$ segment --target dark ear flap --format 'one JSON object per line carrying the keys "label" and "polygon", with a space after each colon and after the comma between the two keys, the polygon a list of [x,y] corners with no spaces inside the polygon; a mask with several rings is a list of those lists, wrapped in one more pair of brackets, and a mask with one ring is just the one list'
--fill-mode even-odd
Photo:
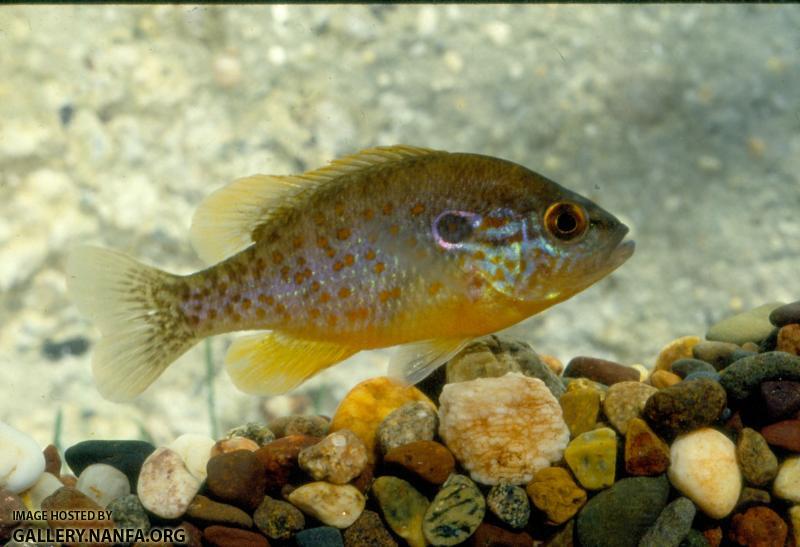
{"label": "dark ear flap", "polygon": [[438,245],[445,248],[458,248],[467,245],[471,238],[476,228],[480,225],[481,219],[480,215],[471,212],[454,210],[447,210],[438,215],[434,220],[432,227],[434,238]]}

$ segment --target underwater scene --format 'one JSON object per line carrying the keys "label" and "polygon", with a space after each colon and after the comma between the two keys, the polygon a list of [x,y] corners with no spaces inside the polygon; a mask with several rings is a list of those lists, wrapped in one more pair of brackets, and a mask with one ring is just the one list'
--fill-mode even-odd
{"label": "underwater scene", "polygon": [[800,530],[800,7],[793,5],[361,5],[2,6],[0,18],[0,545],[380,546],[799,546]]}

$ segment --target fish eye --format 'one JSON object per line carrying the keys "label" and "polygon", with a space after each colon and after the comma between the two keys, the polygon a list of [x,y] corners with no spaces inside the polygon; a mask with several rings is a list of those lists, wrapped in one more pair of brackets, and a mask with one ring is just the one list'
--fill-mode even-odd
{"label": "fish eye", "polygon": [[477,215],[461,211],[446,211],[438,216],[434,221],[433,226],[434,233],[437,243],[446,248],[454,246],[467,240],[473,233],[476,222]]}
{"label": "fish eye", "polygon": [[558,239],[567,242],[571,242],[577,240],[585,234],[589,225],[588,216],[584,208],[574,203],[568,202],[559,202],[550,206],[545,213],[544,218],[544,222],[548,232]]}

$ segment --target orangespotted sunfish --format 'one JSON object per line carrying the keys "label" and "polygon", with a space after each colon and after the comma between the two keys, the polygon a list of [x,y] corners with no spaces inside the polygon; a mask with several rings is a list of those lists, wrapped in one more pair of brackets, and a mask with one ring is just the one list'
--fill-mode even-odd
{"label": "orangespotted sunfish", "polygon": [[472,338],[501,330],[568,298],[603,278],[633,254],[633,241],[622,241],[629,228],[599,206],[518,164],[489,156],[447,152],[400,145],[373,148],[334,161],[325,167],[295,176],[256,175],[239,179],[210,195],[198,208],[191,227],[191,242],[209,268],[186,276],[173,275],[142,264],[118,252],[92,247],[78,247],[67,262],[68,287],[80,310],[97,325],[103,335],[93,352],[93,372],[100,392],[110,400],[128,401],[146,389],[173,361],[205,337],[235,331],[262,331],[235,339],[224,361],[234,384],[245,392],[262,395],[285,393],[322,370],[362,350],[403,345],[390,363],[390,374],[416,383],[450,358]]}

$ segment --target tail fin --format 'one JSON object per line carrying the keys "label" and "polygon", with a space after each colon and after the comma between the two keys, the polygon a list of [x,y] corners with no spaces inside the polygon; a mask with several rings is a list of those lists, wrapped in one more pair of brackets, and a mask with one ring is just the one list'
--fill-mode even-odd
{"label": "tail fin", "polygon": [[180,283],[179,277],[142,264],[119,252],[93,247],[78,247],[69,255],[67,262],[67,287],[76,305],[99,329],[103,336],[94,349],[92,369],[98,389],[106,399],[119,402],[131,400],[142,392],[176,359],[194,345],[197,340],[177,304],[176,288]]}

